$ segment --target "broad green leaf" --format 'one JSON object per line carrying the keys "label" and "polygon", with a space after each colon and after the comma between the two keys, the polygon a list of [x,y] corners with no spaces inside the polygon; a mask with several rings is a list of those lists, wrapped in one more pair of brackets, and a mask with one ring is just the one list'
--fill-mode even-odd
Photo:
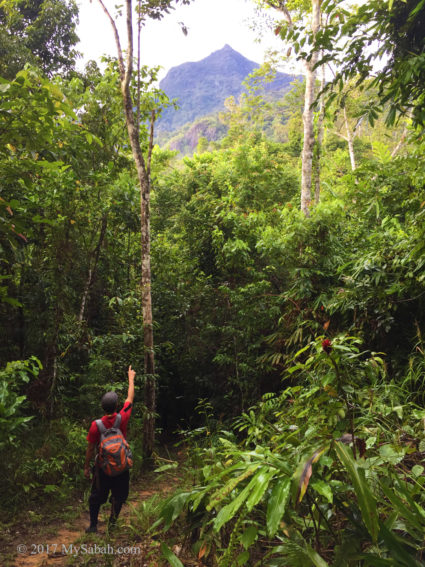
{"label": "broad green leaf", "polygon": [[[209,511],[216,506],[227,496],[235,489],[238,484],[253,474],[261,464],[257,463],[250,466],[244,470],[242,474],[237,477],[232,478],[223,486],[222,486],[211,496],[210,501],[206,508]],[[230,467],[222,472],[221,476],[239,468],[241,466],[237,464],[232,467]]]}
{"label": "broad green leaf", "polygon": [[371,567],[395,567],[395,563],[394,563],[393,559],[386,559],[378,557],[372,553],[363,553],[355,555],[355,559],[360,560],[366,560],[365,564]]}
{"label": "broad green leaf", "polygon": [[273,537],[277,530],[286,508],[290,492],[291,482],[289,478],[283,478],[275,484],[272,491],[268,502],[267,513],[267,531],[270,536]]}
{"label": "broad green leaf", "polygon": [[309,349],[311,345],[310,344],[305,346],[304,347],[297,351],[295,355],[293,356],[293,360],[294,360],[299,357],[302,353]]}
{"label": "broad green leaf", "polygon": [[326,446],[315,451],[314,453],[306,463],[302,463],[297,469],[294,475],[294,479],[297,480],[297,494],[295,502],[298,504],[301,502],[307,490],[312,473],[312,468],[313,464],[317,462],[324,453],[328,450],[329,446]]}
{"label": "broad green leaf", "polygon": [[220,510],[215,519],[214,524],[214,530],[219,531],[224,524],[234,517],[237,512],[248,496],[251,490],[250,484],[248,484],[231,503],[225,506]]}
{"label": "broad green leaf", "polygon": [[184,567],[183,563],[179,560],[177,556],[173,553],[165,543],[161,543],[160,547],[161,549],[162,554],[164,557],[172,567]]}
{"label": "broad green leaf", "polygon": [[407,506],[396,492],[384,482],[382,480],[380,484],[385,495],[391,503],[395,511],[406,521],[410,523],[411,529],[415,528],[420,531],[424,531],[424,526],[421,517],[414,508]]}
{"label": "broad green leaf", "polygon": [[164,521],[164,531],[168,530],[174,521],[175,521],[182,511],[185,505],[191,497],[191,493],[185,492],[187,493],[181,493],[174,496],[166,503],[164,507],[161,511],[161,516]]}
{"label": "broad green leaf", "polygon": [[264,471],[260,470],[256,474],[251,480],[248,484],[238,495],[232,502],[222,508],[215,519],[214,524],[214,530],[219,531],[224,524],[234,517],[239,509],[251,494],[253,490],[257,490],[258,488],[257,483],[260,477],[264,476]]}
{"label": "broad green leaf", "polygon": [[384,444],[379,447],[379,453],[385,460],[391,464],[395,465],[402,461],[405,455],[405,450],[401,448],[397,448],[390,444]]}
{"label": "broad green leaf", "polygon": [[409,19],[412,19],[423,7],[425,3],[425,0],[420,0],[414,9],[410,12],[409,17]]}
{"label": "broad green leaf", "polygon": [[321,480],[311,483],[312,488],[318,493],[323,496],[327,499],[329,503],[333,503],[333,494],[330,485],[326,482],[322,480]]}
{"label": "broad green leaf", "polygon": [[425,470],[423,466],[419,465],[414,465],[411,470],[413,476],[417,477],[421,476],[424,471]]}
{"label": "broad green leaf", "polygon": [[403,539],[392,532],[383,524],[381,524],[380,536],[384,541],[397,565],[408,567],[419,567],[423,564],[416,561],[412,555],[409,552],[404,543]]}
{"label": "broad green leaf", "polygon": [[171,469],[175,469],[178,468],[178,463],[171,463],[162,466],[154,470],[155,473],[158,473],[166,471]]}
{"label": "broad green leaf", "polygon": [[379,528],[377,509],[375,499],[370,490],[365,478],[364,471],[360,469],[354,459],[350,449],[340,442],[336,442],[335,445],[336,452],[341,462],[345,467],[353,485],[357,497],[358,503],[362,516],[365,525],[375,544],[378,538]]}
{"label": "broad green leaf", "polygon": [[246,503],[249,512],[254,508],[254,506],[260,501],[266,490],[270,481],[277,472],[274,470],[269,470],[267,471],[260,471],[252,480],[250,484],[252,484],[252,491]]}
{"label": "broad green leaf", "polygon": [[240,539],[243,546],[246,549],[252,545],[256,539],[258,534],[258,529],[254,526],[249,526],[243,533]]}
{"label": "broad green leaf", "polygon": [[281,554],[281,557],[279,557],[274,560],[267,562],[268,566],[278,567],[279,566],[286,567],[295,564],[299,566],[302,565],[306,567],[329,567],[328,563],[305,541],[301,544],[291,540],[285,540],[284,545],[276,546],[273,550],[273,554]]}
{"label": "broad green leaf", "polygon": [[250,555],[248,551],[245,551],[241,553],[236,557],[236,564],[239,566],[245,565],[250,558]]}
{"label": "broad green leaf", "polygon": [[315,567],[329,567],[329,565],[312,547],[308,545],[306,545],[306,552],[309,558],[312,562]]}

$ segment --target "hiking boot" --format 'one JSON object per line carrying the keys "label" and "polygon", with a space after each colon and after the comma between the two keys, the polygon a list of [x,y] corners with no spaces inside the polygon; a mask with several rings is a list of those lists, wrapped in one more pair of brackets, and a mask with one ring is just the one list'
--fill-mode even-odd
{"label": "hiking boot", "polygon": [[97,533],[97,526],[95,525],[90,525],[87,529],[86,527],[85,533]]}

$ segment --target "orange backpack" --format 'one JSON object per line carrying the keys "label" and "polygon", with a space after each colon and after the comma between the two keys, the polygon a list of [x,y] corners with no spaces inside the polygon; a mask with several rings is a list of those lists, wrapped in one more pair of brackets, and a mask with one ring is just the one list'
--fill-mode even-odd
{"label": "orange backpack", "polygon": [[115,421],[112,427],[107,430],[101,419],[95,421],[100,434],[100,441],[98,449],[98,462],[101,469],[109,476],[116,476],[131,468],[133,464],[133,460],[131,450],[120,429],[121,421],[121,414],[117,414]]}

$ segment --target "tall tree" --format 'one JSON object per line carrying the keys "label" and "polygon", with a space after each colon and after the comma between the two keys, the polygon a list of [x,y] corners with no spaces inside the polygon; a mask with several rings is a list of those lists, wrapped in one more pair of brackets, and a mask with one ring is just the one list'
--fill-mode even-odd
{"label": "tall tree", "polygon": [[76,32],[76,26],[78,22],[78,8],[75,0],[3,0],[0,7],[0,76],[12,79],[27,62],[37,66],[47,75],[52,75],[59,72],[65,73],[71,70],[74,66],[77,53],[75,49],[78,39]]}
{"label": "tall tree", "polygon": [[[305,93],[303,119],[303,131],[304,135],[303,139],[302,160],[301,191],[301,209],[306,216],[309,216],[309,211],[312,198],[313,172],[313,152],[315,143],[314,122],[314,112],[313,107],[316,97],[315,88],[317,71],[316,68],[319,52],[314,49],[303,60],[305,75]],[[311,14],[311,32],[315,38],[321,27],[321,0],[311,0],[307,6],[303,3],[295,3],[294,7],[289,8],[286,0],[260,0],[260,5],[267,6],[275,9],[283,15],[284,24],[275,29],[285,38],[287,30],[292,30],[293,26],[294,11],[299,16],[305,17],[306,11]],[[316,189],[316,197],[318,192]]]}
{"label": "tall tree", "polygon": [[[144,349],[145,399],[146,409],[143,434],[143,448],[145,456],[150,456],[153,450],[155,435],[155,422],[156,400],[154,345],[151,286],[150,191],[151,186],[150,177],[153,142],[153,131],[156,111],[152,108],[150,133],[146,158],[142,150],[141,136],[140,79],[140,35],[142,27],[147,18],[161,19],[164,14],[171,9],[172,0],[138,0],[136,4],[138,38],[137,77],[137,85],[136,94],[132,92],[131,86],[134,68],[134,53],[133,4],[132,0],[125,0],[126,18],[127,49],[125,59],[122,47],[121,40],[115,20],[102,0],[98,0],[111,25],[114,35],[117,50],[121,90],[127,130],[140,189],[141,241],[141,285]],[[188,4],[190,0],[180,0],[184,4]]]}

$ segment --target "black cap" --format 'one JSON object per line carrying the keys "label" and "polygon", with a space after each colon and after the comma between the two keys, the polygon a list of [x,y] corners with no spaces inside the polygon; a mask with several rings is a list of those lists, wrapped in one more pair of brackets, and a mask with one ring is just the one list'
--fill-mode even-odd
{"label": "black cap", "polygon": [[104,394],[101,401],[101,405],[105,412],[108,413],[112,413],[117,410],[118,400],[118,395],[113,391]]}

